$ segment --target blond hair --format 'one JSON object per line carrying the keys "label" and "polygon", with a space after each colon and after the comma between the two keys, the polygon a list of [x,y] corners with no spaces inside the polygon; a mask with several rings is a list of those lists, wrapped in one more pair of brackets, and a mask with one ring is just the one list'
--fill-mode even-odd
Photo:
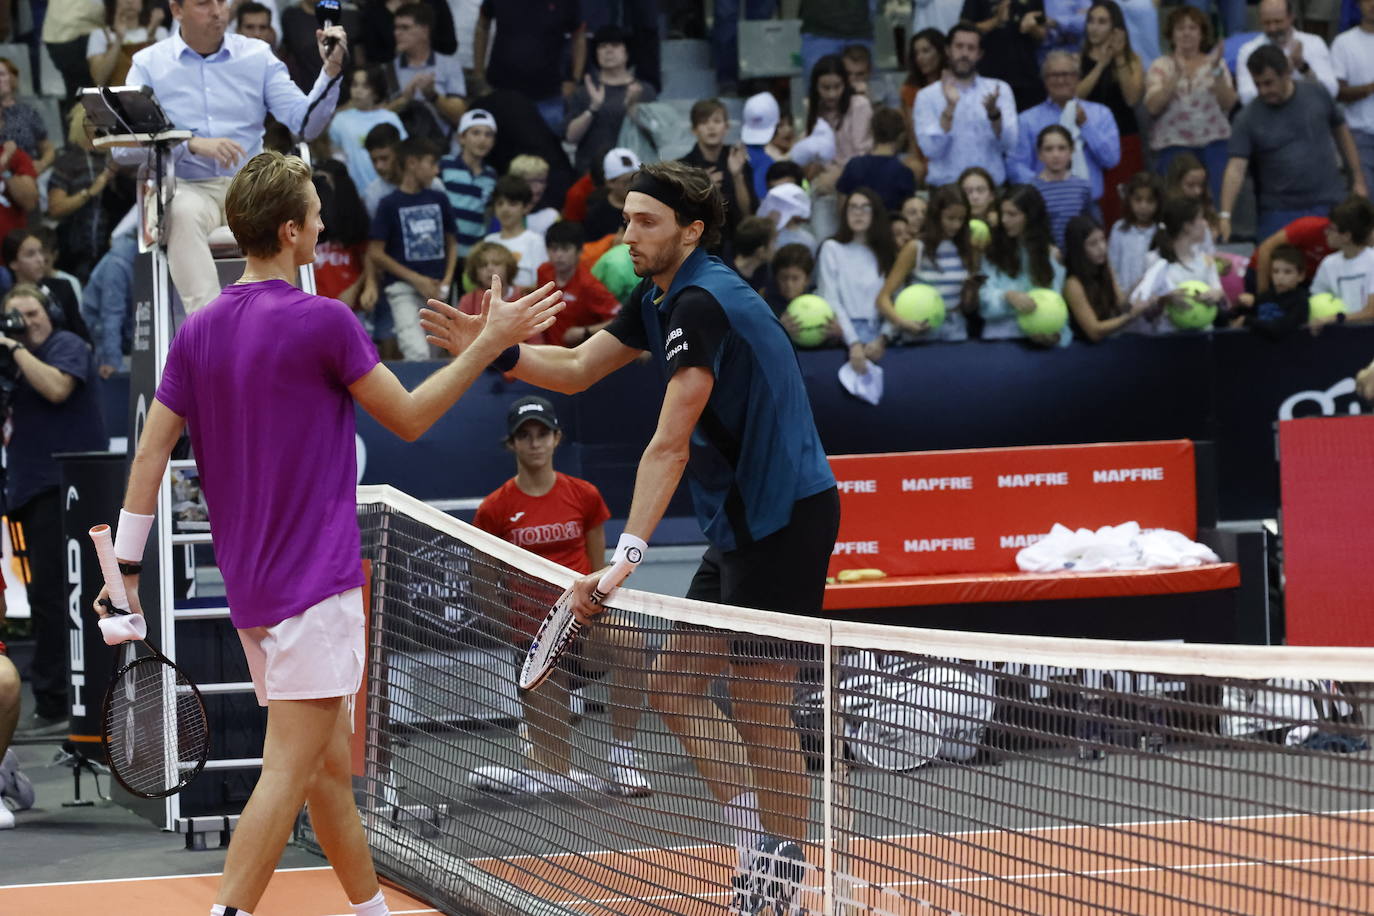
{"label": "blond hair", "polygon": [[507,174],[520,177],[527,180],[539,177],[547,177],[550,171],[549,163],[543,158],[528,154],[523,154],[515,157],[509,164]]}
{"label": "blond hair", "polygon": [[234,178],[226,195],[225,210],[228,225],[238,243],[246,254],[257,257],[272,257],[281,250],[279,230],[283,223],[292,222],[303,227],[306,220],[309,203],[308,187],[312,176],[310,167],[300,158],[268,150],[252,158]]}
{"label": "blond hair", "polygon": [[502,271],[506,274],[504,278],[508,283],[513,282],[517,269],[517,261],[514,254],[504,246],[496,242],[484,241],[474,246],[467,255],[464,269],[468,279],[479,290],[489,288],[491,281],[491,276],[478,276],[477,272],[489,258],[500,262]]}

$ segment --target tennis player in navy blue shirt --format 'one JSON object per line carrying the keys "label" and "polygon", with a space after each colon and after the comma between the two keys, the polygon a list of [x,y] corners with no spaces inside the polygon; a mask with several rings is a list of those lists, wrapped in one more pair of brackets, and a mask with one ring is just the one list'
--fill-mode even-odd
{"label": "tennis player in navy blue shirt", "polygon": [[[625,198],[625,237],[640,282],[613,323],[574,349],[520,344],[496,364],[522,380],[561,392],[578,392],[649,351],[668,379],[657,429],[641,459],[621,551],[650,539],[685,471],[699,521],[709,544],[687,597],[773,611],[815,615],[821,612],[827,564],[838,532],[839,502],[791,342],[770,308],[732,269],[706,251],[717,242],[725,214],[721,194],[705,171],[677,161],[643,166]],[[804,875],[801,846],[811,793],[799,736],[789,713],[802,654],[796,646],[762,637],[730,642],[685,627],[670,637],[663,653],[648,688],[651,703],[688,752],[734,829],[740,857],[732,913],[787,913]],[[482,321],[432,301],[425,317],[431,340],[458,354],[476,333]],[[733,719],[727,718],[710,697],[679,682],[729,674]],[[574,584],[579,616],[590,620],[601,610],[589,598],[601,572],[594,572]]]}

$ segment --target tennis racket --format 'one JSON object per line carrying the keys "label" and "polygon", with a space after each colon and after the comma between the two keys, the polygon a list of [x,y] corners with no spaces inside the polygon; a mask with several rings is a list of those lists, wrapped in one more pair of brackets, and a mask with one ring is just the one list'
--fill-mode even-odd
{"label": "tennis racket", "polygon": [[[133,795],[148,799],[164,798],[181,791],[202,771],[210,752],[210,737],[205,709],[198,687],[171,661],[145,639],[139,641],[150,654],[139,656],[132,642],[126,644],[130,659],[115,672],[104,698],[102,720],[102,744],[112,771],[119,783]],[[109,597],[102,601],[113,614],[129,615],[129,603],[116,559],[109,525],[100,525],[90,529]]]}
{"label": "tennis racket", "polygon": [[[528,650],[520,671],[518,683],[522,690],[533,690],[547,678],[568,646],[583,628],[573,612],[573,590],[571,585],[559,598],[538,628]],[[634,570],[643,555],[636,547],[627,549],[625,558],[618,561],[601,577],[591,596],[592,603],[599,605]]]}

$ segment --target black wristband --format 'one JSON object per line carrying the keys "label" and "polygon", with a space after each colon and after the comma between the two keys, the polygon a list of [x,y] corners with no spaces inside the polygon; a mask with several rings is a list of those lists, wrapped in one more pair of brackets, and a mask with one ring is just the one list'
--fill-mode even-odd
{"label": "black wristband", "polygon": [[143,563],[130,563],[122,561],[118,561],[118,567],[121,574],[126,575],[137,575],[141,573],[143,569]]}
{"label": "black wristband", "polygon": [[490,365],[494,368],[501,372],[509,372],[515,367],[519,360],[520,356],[520,345],[516,344],[503,351]]}
{"label": "black wristband", "polygon": [[1348,317],[1347,312],[1341,311],[1343,312],[1337,312],[1335,318],[1335,323],[1341,324],[1345,323]]}

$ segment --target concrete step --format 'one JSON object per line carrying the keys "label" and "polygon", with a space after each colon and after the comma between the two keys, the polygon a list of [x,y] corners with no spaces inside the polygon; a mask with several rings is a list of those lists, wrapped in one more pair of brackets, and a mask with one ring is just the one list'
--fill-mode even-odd
{"label": "concrete step", "polygon": [[663,41],[661,47],[661,60],[664,71],[680,68],[697,69],[715,69],[711,46],[708,41],[699,39],[675,39]]}
{"label": "concrete step", "polygon": [[660,96],[663,100],[682,99],[693,100],[712,97],[716,94],[717,86],[714,69],[702,68],[669,67],[665,56],[665,65],[662,72],[663,86]]}

